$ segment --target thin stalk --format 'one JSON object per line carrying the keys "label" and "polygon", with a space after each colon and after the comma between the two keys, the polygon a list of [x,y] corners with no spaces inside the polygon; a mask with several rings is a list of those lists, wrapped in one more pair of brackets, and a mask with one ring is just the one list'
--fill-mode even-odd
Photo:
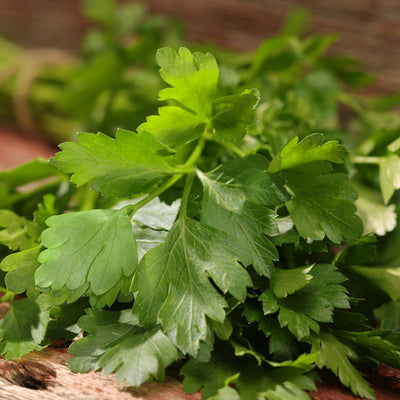
{"label": "thin stalk", "polygon": [[0,287],[0,292],[4,293],[4,295],[0,297],[0,303],[3,303],[10,300],[13,300],[15,296],[15,294],[9,290],[3,287]]}
{"label": "thin stalk", "polygon": [[237,155],[242,158],[246,157],[246,153],[245,153],[241,150],[235,145],[232,143],[228,141],[227,142],[223,142],[223,146],[230,150]]}
{"label": "thin stalk", "polygon": [[368,156],[355,156],[352,158],[352,162],[356,164],[379,164],[380,162],[380,157]]}
{"label": "thin stalk", "polygon": [[193,185],[196,174],[196,170],[194,170],[189,174],[188,174],[184,189],[182,196],[179,219],[180,218],[185,218],[187,215],[187,210],[190,193]]}
{"label": "thin stalk", "polygon": [[206,141],[204,137],[201,137],[198,142],[194,150],[190,156],[185,163],[181,167],[183,172],[172,177],[159,187],[154,190],[154,191],[134,205],[132,206],[132,210],[130,214],[130,218],[132,219],[137,211],[142,207],[174,185],[178,181],[186,174],[191,174],[193,170],[193,166],[201,155],[203,151]]}
{"label": "thin stalk", "polygon": [[164,192],[172,186],[184,176],[184,174],[178,174],[180,175],[175,175],[168,180],[162,185],[156,189],[154,191],[134,205],[133,204],[132,210],[130,214],[130,219],[132,219],[137,211],[142,207],[158,196]]}

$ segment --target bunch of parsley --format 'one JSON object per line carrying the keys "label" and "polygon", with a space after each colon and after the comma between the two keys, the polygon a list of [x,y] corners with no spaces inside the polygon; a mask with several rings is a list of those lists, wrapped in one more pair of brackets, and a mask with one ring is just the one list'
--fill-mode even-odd
{"label": "bunch of parsley", "polygon": [[[163,105],[134,131],[119,129],[113,139],[102,133],[79,133],[77,141],[60,144],[61,151],[48,162],[39,159],[0,174],[0,242],[3,301],[10,300],[10,311],[0,323],[0,352],[7,358],[17,358],[48,345],[51,340],[75,338],[82,331],[85,336],[71,343],[69,367],[74,371],[101,370],[133,385],[164,378],[165,367],[180,368],[185,391],[191,393],[203,388],[202,399],[308,399],[306,392],[314,390],[319,368],[329,368],[357,396],[373,399],[375,395],[360,370],[374,370],[380,363],[400,367],[399,301],[400,295],[397,215],[400,162],[400,120],[389,108],[393,99],[369,100],[347,94],[342,82],[358,86],[370,79],[349,60],[321,56],[334,38],[318,35],[300,41],[289,29],[267,41],[253,54],[232,60],[227,53],[219,53],[221,68],[212,54],[165,47],[158,50],[156,60],[166,86],[158,93]],[[354,113],[343,125],[339,119],[338,104],[350,106]],[[33,189],[25,184],[39,182]]]}

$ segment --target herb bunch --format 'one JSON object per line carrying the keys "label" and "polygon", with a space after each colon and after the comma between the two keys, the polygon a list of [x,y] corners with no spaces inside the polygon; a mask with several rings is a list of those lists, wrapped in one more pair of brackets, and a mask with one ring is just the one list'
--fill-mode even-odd
{"label": "herb bunch", "polygon": [[[346,93],[343,82],[357,86],[370,78],[347,60],[334,60],[322,55],[334,38],[318,35],[301,41],[288,29],[279,36],[264,43],[255,54],[230,62],[222,55],[220,68],[213,54],[166,47],[158,49],[156,59],[165,87],[158,93],[163,105],[134,131],[119,129],[113,138],[101,133],[79,133],[77,142],[62,143],[60,152],[48,162],[39,159],[0,174],[0,241],[3,301],[10,300],[10,311],[0,323],[0,352],[7,358],[17,358],[61,338],[71,340],[83,331],[85,336],[71,343],[69,367],[74,371],[102,370],[134,385],[163,378],[167,367],[180,368],[185,391],[191,393],[202,389],[202,399],[308,399],[306,392],[314,390],[319,368],[331,369],[357,396],[373,399],[375,395],[360,370],[375,369],[380,363],[400,367],[398,230],[397,223],[400,136],[398,116],[390,110],[390,99],[370,101]],[[339,124],[338,102],[351,106],[354,114],[347,131]],[[31,181],[40,181],[34,189],[20,190]]]}

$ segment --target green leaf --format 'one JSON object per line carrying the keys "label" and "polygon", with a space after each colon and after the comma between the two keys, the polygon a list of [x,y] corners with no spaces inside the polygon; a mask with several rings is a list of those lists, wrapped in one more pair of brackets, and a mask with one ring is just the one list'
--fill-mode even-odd
{"label": "green leaf", "polygon": [[276,172],[280,170],[290,169],[314,162],[319,161],[328,161],[334,163],[343,163],[347,151],[344,146],[338,144],[338,140],[330,141],[324,143],[324,134],[315,133],[305,137],[299,144],[298,141],[298,137],[294,137],[271,162],[268,168],[268,172]]}
{"label": "green leaf", "polygon": [[284,298],[307,285],[313,276],[307,273],[312,269],[312,265],[311,267],[288,269],[283,269],[277,268],[272,275],[270,282],[270,286],[275,295],[279,298]]}
{"label": "green leaf", "polygon": [[7,359],[17,359],[34,350],[40,350],[48,345],[44,341],[44,337],[49,318],[49,311],[41,309],[38,303],[34,300],[25,298],[11,303],[9,311],[6,315],[0,322],[0,354]]}
{"label": "green leaf", "polygon": [[371,399],[375,399],[374,393],[367,381],[363,379],[361,374],[351,363],[349,359],[355,359],[357,357],[352,348],[338,340],[334,335],[327,333],[320,333],[320,335],[312,338],[312,351],[320,353],[316,364],[320,368],[325,367],[331,370],[334,374],[338,376],[342,384],[350,388],[355,395],[364,398]]}
{"label": "green leaf", "polygon": [[134,217],[134,221],[140,224],[155,230],[170,230],[174,223],[176,219],[181,203],[179,199],[175,201],[169,205],[163,202],[157,197],[142,207],[135,213]]}
{"label": "green leaf", "polygon": [[278,318],[281,327],[287,327],[291,333],[301,340],[310,335],[310,330],[319,333],[319,322],[333,322],[333,312],[335,308],[349,308],[349,301],[346,288],[340,284],[347,279],[335,269],[335,267],[324,264],[317,264],[308,272],[312,277],[308,284],[300,289],[284,298],[280,298],[276,297],[271,289],[265,290],[259,298],[263,306],[264,314],[272,314],[279,311]]}
{"label": "green leaf", "polygon": [[171,86],[160,91],[159,100],[164,101],[168,100],[173,101],[173,105],[159,108],[159,116],[149,117],[146,122],[139,126],[138,132],[146,131],[151,133],[162,143],[173,148],[198,138],[202,132],[201,126],[208,122],[212,119],[212,102],[214,98],[218,79],[218,67],[214,57],[209,53],[191,53],[188,49],[181,47],[178,52],[171,48],[164,47],[158,50],[155,60],[160,67],[160,74],[163,80]]}
{"label": "green leaf", "polygon": [[143,134],[147,132],[151,133],[159,142],[167,146],[171,150],[183,144],[188,143],[200,137],[203,132],[205,120],[200,116],[184,108],[177,106],[166,106],[159,108],[159,115],[148,116],[145,123],[141,124],[137,129],[139,133]]}
{"label": "green leaf", "polygon": [[349,340],[359,348],[362,354],[366,354],[385,364],[394,368],[400,368],[400,333],[387,330],[372,330],[365,332],[347,332],[339,333],[339,335],[347,340]]}
{"label": "green leaf", "polygon": [[357,209],[357,213],[362,219],[364,226],[364,234],[374,233],[379,236],[383,236],[387,233],[392,231],[397,226],[397,217],[394,204],[386,205],[383,204],[379,194],[376,192],[357,185],[356,188],[360,197],[355,202]]}
{"label": "green leaf", "polygon": [[194,393],[202,388],[202,400],[217,399],[221,389],[233,383],[240,396],[240,400],[263,400],[267,398],[274,400],[309,400],[308,395],[302,390],[315,391],[314,376],[306,373],[310,368],[309,363],[304,370],[300,365],[296,367],[266,368],[264,365],[260,366],[251,359],[237,359],[225,345],[219,343],[209,362],[201,362],[192,358],[181,368],[181,372],[185,377],[183,383],[184,390],[188,393]]}
{"label": "green leaf", "polygon": [[392,300],[400,300],[400,267],[372,267],[354,266],[350,266],[351,270],[362,276],[366,278],[381,289],[390,296]]}
{"label": "green leaf", "polygon": [[213,124],[214,136],[216,140],[222,142],[226,140],[234,141],[242,139],[247,134],[247,129],[254,119],[254,110],[258,103],[260,98],[259,90],[254,89],[250,90],[246,90],[240,95],[234,95],[217,98],[213,102]]}
{"label": "green leaf", "polygon": [[380,328],[385,329],[399,331],[400,329],[400,301],[391,301],[386,303],[380,307],[381,316],[380,321]]}
{"label": "green leaf", "polygon": [[383,198],[384,203],[387,204],[391,198],[393,194],[396,189],[400,189],[400,157],[396,154],[392,154],[381,158],[379,162],[379,176],[380,186]]}
{"label": "green leaf", "polygon": [[363,229],[361,219],[355,214],[356,208],[353,203],[357,198],[357,193],[348,183],[348,177],[343,174],[336,174],[313,175],[297,171],[286,171],[284,175],[289,190],[293,195],[292,199],[287,203],[287,208],[298,231],[305,238],[310,238],[314,240],[322,240],[325,236],[333,242],[339,244],[344,239],[351,240],[355,239],[362,234]]}
{"label": "green leaf", "polygon": [[90,285],[91,291],[96,295],[101,295],[111,289],[124,277],[131,277],[137,265],[137,254],[135,240],[133,236],[127,208],[119,210],[93,210],[71,213],[52,217],[47,220],[49,228],[42,233],[42,245],[48,248],[40,254],[39,260],[42,264],[37,270],[35,276],[36,284],[42,288],[50,288],[55,291],[64,289],[73,291],[86,283]]}
{"label": "green leaf", "polygon": [[147,133],[138,134],[129,131],[118,129],[115,140],[101,133],[96,134],[80,133],[78,137],[78,143],[67,142],[60,145],[61,150],[52,160],[63,172],[73,174],[71,181],[79,186],[92,181],[92,188],[106,195],[124,197],[146,191],[164,177],[179,172],[169,164],[169,157],[161,157],[158,153],[166,149],[161,144],[157,142],[151,134]]}
{"label": "green leaf", "polygon": [[85,309],[89,306],[87,298],[81,298],[71,304],[61,304],[53,306],[50,311],[50,320],[47,328],[46,335],[47,338],[53,340],[59,340],[63,339],[68,340],[72,340],[82,331],[78,323],[78,319],[85,314]]}
{"label": "green leaf", "polygon": [[9,290],[16,294],[27,292],[28,297],[36,295],[34,276],[36,270],[39,266],[38,258],[40,251],[40,246],[39,246],[19,252],[11,254],[3,259],[0,264],[0,268],[7,273],[5,278],[5,282],[8,289]]}
{"label": "green leaf", "polygon": [[31,248],[37,244],[41,231],[40,227],[35,223],[19,216],[10,210],[0,210],[0,228],[5,228],[0,231],[0,243],[2,243],[12,250],[23,250]]}
{"label": "green leaf", "polygon": [[163,380],[166,367],[178,358],[179,354],[176,348],[168,337],[157,327],[150,330],[146,330],[139,326],[137,317],[129,309],[118,312],[88,309],[87,314],[78,321],[81,326],[89,335],[73,343],[68,350],[75,356],[68,361],[69,368],[75,372],[86,372],[91,369],[96,370],[101,369],[105,375],[115,372],[118,381],[126,380],[131,385],[138,386],[154,378],[159,381]]}
{"label": "green leaf", "polygon": [[252,158],[234,161],[228,163],[207,174],[197,171],[204,188],[202,220],[206,223],[230,234],[243,244],[247,251],[246,264],[252,264],[259,274],[270,276],[273,269],[273,261],[278,259],[278,254],[275,247],[265,234],[277,233],[277,226],[274,220],[276,215],[271,209],[274,206],[281,204],[288,199],[287,194],[279,178],[274,177],[261,169],[265,161],[261,156]]}
{"label": "green leaf", "polygon": [[11,187],[16,187],[20,186],[43,179],[58,173],[57,169],[52,165],[46,159],[42,158],[37,158],[26,163],[9,170],[4,171],[0,171],[0,182],[5,184]]}
{"label": "green leaf", "polygon": [[[180,206],[180,198],[169,205],[163,202],[157,197],[142,207],[135,213],[132,225],[133,233],[136,241],[139,261],[142,259],[146,252],[165,241],[167,234],[175,222]],[[119,209],[125,206],[137,203],[140,199],[135,199],[135,201],[128,200],[128,201],[122,200],[114,206],[114,209]]]}
{"label": "green leaf", "polygon": [[138,261],[140,262],[146,253],[153,248],[162,244],[166,240],[168,232],[164,230],[157,230],[137,225],[136,223],[132,223],[132,228],[136,243],[138,255]]}
{"label": "green leaf", "polygon": [[140,322],[146,326],[153,326],[159,319],[164,329],[184,353],[196,355],[199,349],[200,341],[206,339],[207,333],[206,316],[216,321],[223,322],[225,318],[225,313],[224,309],[227,305],[224,299],[213,286],[209,279],[210,276],[217,286],[225,293],[229,291],[233,296],[243,301],[246,296],[246,287],[251,285],[251,280],[246,271],[237,261],[243,258],[243,249],[233,238],[220,231],[191,219],[181,217],[169,233],[165,242],[149,251],[141,261],[133,283],[133,290],[137,293],[134,305],[134,310],[139,316]]}

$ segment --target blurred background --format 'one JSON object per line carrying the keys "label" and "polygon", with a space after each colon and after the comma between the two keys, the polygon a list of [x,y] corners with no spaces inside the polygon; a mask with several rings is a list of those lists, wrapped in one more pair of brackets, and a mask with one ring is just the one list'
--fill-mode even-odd
{"label": "blurred background", "polygon": [[[363,124],[373,130],[386,129],[387,121],[393,121],[393,114],[384,114],[400,104],[400,50],[400,0],[201,0],[0,0],[0,168],[23,161],[26,157],[21,149],[24,145],[15,131],[45,145],[45,157],[55,150],[46,143],[54,145],[67,140],[74,140],[78,131],[103,132],[112,136],[118,127],[134,130],[150,115],[157,113],[159,91],[164,85],[159,76],[155,58],[156,49],[165,46],[178,47],[184,45],[195,51],[211,51],[216,57],[220,66],[220,94],[232,94],[249,87],[257,87],[261,92],[261,102],[270,102],[262,117],[265,129],[282,129],[282,142],[294,133],[300,137],[310,131],[321,131],[334,134],[344,128],[363,136]],[[354,113],[359,115],[358,126],[349,120]],[[400,122],[391,122],[395,129],[400,128]],[[371,101],[365,97],[372,96],[377,99]],[[6,160],[14,156],[15,163]]]}
{"label": "blurred background", "polygon": [[[360,59],[367,70],[376,75],[377,79],[374,90],[380,93],[392,92],[400,89],[400,53],[399,49],[400,37],[400,1],[392,0],[246,0],[141,0],[151,14],[160,13],[182,19],[189,41],[211,41],[226,47],[242,50],[254,49],[266,38],[276,34],[288,14],[295,8],[304,7],[309,10],[310,16],[309,32],[338,33],[342,39],[332,47],[331,51]],[[0,34],[25,47],[51,46],[74,52],[78,51],[83,36],[88,27],[88,20],[82,15],[81,0],[0,0]]]}

